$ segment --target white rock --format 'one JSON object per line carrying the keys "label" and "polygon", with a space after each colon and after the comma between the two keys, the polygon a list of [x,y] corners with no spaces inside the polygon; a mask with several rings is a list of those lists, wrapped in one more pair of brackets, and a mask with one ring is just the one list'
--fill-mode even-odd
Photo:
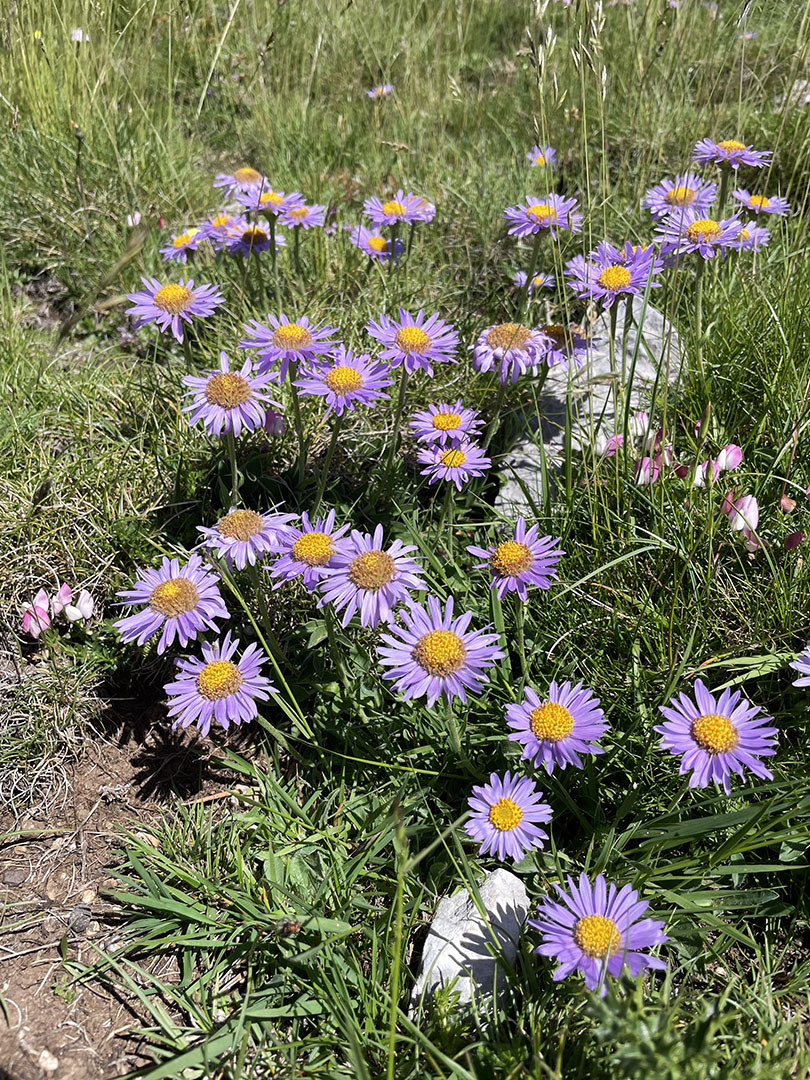
{"label": "white rock", "polygon": [[461,1003],[501,996],[505,987],[506,973],[502,965],[513,966],[520,934],[529,909],[529,899],[522,879],[503,869],[499,869],[487,875],[479,890],[483,913],[467,889],[440,901],[425,942],[418,976],[411,997],[411,1016],[415,1014],[423,1000],[437,989],[453,982]]}

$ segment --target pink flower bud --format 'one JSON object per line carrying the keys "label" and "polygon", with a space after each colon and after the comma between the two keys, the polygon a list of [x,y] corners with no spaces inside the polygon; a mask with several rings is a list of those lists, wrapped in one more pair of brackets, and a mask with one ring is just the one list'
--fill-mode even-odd
{"label": "pink flower bud", "polygon": [[712,483],[716,481],[720,473],[719,464],[715,461],[711,463],[707,460],[699,464],[696,469],[693,481],[693,486],[697,488],[704,488],[707,484],[707,475],[710,463],[712,468],[712,473],[709,482]]}
{"label": "pink flower bud", "polygon": [[796,501],[783,493],[780,499],[780,508],[783,513],[790,513],[796,508]]}
{"label": "pink flower bud", "polygon": [[56,594],[50,599],[50,610],[53,617],[55,617],[62,613],[67,606],[72,602],[73,595],[70,586],[63,582]]}
{"label": "pink flower bud", "polygon": [[644,457],[635,463],[634,469],[635,477],[635,483],[639,486],[648,486],[654,482],[658,477],[659,473],[659,469],[654,460],[648,457]]}
{"label": "pink flower bud", "polygon": [[729,515],[729,524],[732,531],[756,530],[759,518],[759,510],[758,503],[755,497],[750,494],[739,498],[735,501]]}
{"label": "pink flower bud", "polygon": [[721,449],[718,455],[716,464],[717,464],[721,473],[727,471],[735,469],[739,466],[742,460],[742,448],[735,444],[728,444]]}
{"label": "pink flower bud", "polygon": [[22,631],[35,639],[39,638],[42,632],[50,626],[49,603],[48,595],[44,589],[40,589],[32,604],[26,604],[22,609]]}
{"label": "pink flower bud", "polygon": [[791,551],[798,547],[805,540],[805,534],[801,531],[796,531],[785,537],[784,544],[786,551]]}
{"label": "pink flower bud", "polygon": [[273,409],[267,409],[263,423],[264,428],[270,435],[279,436],[285,433],[286,427],[284,416],[280,413]]}
{"label": "pink flower bud", "polygon": [[77,598],[75,605],[68,605],[65,609],[65,615],[69,622],[73,623],[82,620],[89,620],[92,616],[95,609],[94,601],[87,590],[81,590]]}
{"label": "pink flower bud", "polygon": [[640,411],[633,414],[630,420],[630,429],[632,434],[637,437],[645,436],[648,433],[650,425],[650,416],[648,412],[644,411]]}

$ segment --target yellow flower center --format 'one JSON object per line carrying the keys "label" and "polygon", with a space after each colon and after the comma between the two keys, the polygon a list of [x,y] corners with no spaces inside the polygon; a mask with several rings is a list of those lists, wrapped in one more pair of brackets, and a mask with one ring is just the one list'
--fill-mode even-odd
{"label": "yellow flower center", "polygon": [[221,536],[245,542],[262,532],[264,525],[262,515],[250,510],[233,510],[219,520],[216,528]]}
{"label": "yellow flower center", "polygon": [[695,201],[697,194],[696,190],[687,186],[678,186],[673,188],[665,194],[664,200],[667,204],[675,206],[689,206]]}
{"label": "yellow flower center", "polygon": [[249,167],[244,167],[235,171],[233,174],[234,179],[241,184],[250,184],[259,182],[262,178],[260,173],[254,169]]}
{"label": "yellow flower center", "polygon": [[215,701],[235,694],[243,684],[243,676],[235,664],[227,660],[215,660],[207,664],[198,674],[196,680],[196,686],[199,693],[208,700]]}
{"label": "yellow flower center", "polygon": [[549,204],[539,203],[528,208],[528,214],[540,223],[552,223],[557,221],[557,212],[555,208]]}
{"label": "yellow flower center", "polygon": [[291,552],[293,558],[312,567],[326,565],[335,550],[331,537],[327,534],[319,531],[311,531],[302,534],[292,545]]}
{"label": "yellow flower center", "polygon": [[262,244],[268,239],[268,235],[263,229],[254,226],[245,230],[242,235],[242,241],[251,246]]}
{"label": "yellow flower center", "polygon": [[712,219],[700,219],[687,226],[685,232],[686,238],[692,242],[703,240],[713,241],[720,238],[722,234],[722,229],[718,222]]}
{"label": "yellow flower center", "polygon": [[727,717],[713,713],[701,715],[691,722],[691,734],[700,747],[711,754],[724,753],[734,749],[738,745],[739,739],[738,730]]}
{"label": "yellow flower center", "polygon": [[360,390],[364,384],[363,376],[356,368],[349,366],[338,366],[325,373],[324,380],[327,387],[336,394],[343,395]]}
{"label": "yellow flower center", "polygon": [[521,349],[530,336],[530,329],[520,324],[507,323],[494,325],[487,335],[487,343],[492,348],[515,349]]}
{"label": "yellow flower center", "polygon": [[156,307],[172,314],[177,314],[187,309],[193,301],[194,297],[192,290],[183,285],[175,284],[169,284],[157,290],[153,297],[153,302]]}
{"label": "yellow flower center", "polygon": [[466,658],[466,649],[461,638],[452,631],[441,629],[430,631],[419,638],[412,652],[413,659],[430,675],[444,677],[451,675],[462,667]]}
{"label": "yellow flower center", "polygon": [[374,251],[381,253],[386,251],[388,246],[387,241],[382,237],[372,236],[367,239],[368,247]]}
{"label": "yellow flower center", "polygon": [[396,569],[394,559],[387,553],[377,549],[357,555],[350,563],[348,569],[348,575],[351,581],[359,588],[376,591],[391,582],[394,578]]}
{"label": "yellow flower center", "polygon": [[383,214],[387,216],[403,216],[406,212],[406,207],[398,201],[391,200],[384,203],[382,207]]}
{"label": "yellow flower center", "polygon": [[499,544],[490,557],[490,565],[493,571],[500,576],[505,577],[515,576],[530,568],[534,560],[531,551],[527,545],[514,540],[509,540]]}
{"label": "yellow flower center", "polygon": [[434,429],[442,431],[454,430],[460,427],[461,421],[461,416],[453,412],[439,412],[433,416],[432,423]]}
{"label": "yellow flower center", "polygon": [[621,944],[621,935],[615,921],[607,916],[592,914],[582,917],[577,921],[574,931],[574,940],[585,955],[591,958],[602,960],[614,955],[619,951]]}
{"label": "yellow flower center", "polygon": [[548,701],[542,705],[532,710],[530,714],[530,729],[538,740],[552,742],[557,742],[568,737],[574,729],[574,719],[570,711],[562,705]]}
{"label": "yellow flower center", "polygon": [[605,268],[597,279],[599,284],[604,288],[611,292],[618,291],[628,286],[631,282],[632,276],[629,270],[625,266],[614,264]]}
{"label": "yellow flower center", "polygon": [[751,235],[750,230],[746,229],[742,229],[738,235],[737,239],[741,241],[749,239]]}
{"label": "yellow flower center", "polygon": [[739,141],[733,140],[725,140],[717,144],[721,149],[728,152],[739,152],[745,149],[745,145]]}
{"label": "yellow flower center", "polygon": [[524,816],[521,808],[511,798],[503,797],[491,806],[489,812],[489,822],[500,831],[511,831],[518,826]]}
{"label": "yellow flower center", "polygon": [[200,231],[198,228],[191,228],[182,234],[174,238],[173,243],[174,248],[178,249],[183,247],[190,243],[195,235]]}
{"label": "yellow flower center", "polygon": [[543,274],[538,274],[533,277],[532,282],[533,287],[541,287],[546,280],[546,276]]}
{"label": "yellow flower center", "polygon": [[268,205],[277,206],[281,204],[284,198],[281,194],[270,191],[262,192],[259,198],[259,204],[263,206]]}
{"label": "yellow flower center", "polygon": [[565,326],[561,324],[545,324],[540,328],[542,333],[547,337],[551,339],[556,349],[561,349],[568,348],[571,344],[571,337]]}
{"label": "yellow flower center", "polygon": [[768,197],[755,195],[750,197],[749,204],[752,208],[766,209],[770,204],[770,200]]}
{"label": "yellow flower center", "polygon": [[302,221],[309,215],[310,211],[309,207],[305,206],[292,207],[288,212],[290,217],[297,221]]}
{"label": "yellow flower center", "polygon": [[464,452],[457,448],[450,448],[442,453],[440,457],[440,463],[448,468],[456,468],[462,466],[466,460],[466,456]]}
{"label": "yellow flower center", "polygon": [[545,165],[546,161],[544,154],[540,153],[535,156],[535,165],[540,166]]}
{"label": "yellow flower center", "polygon": [[394,339],[394,343],[398,348],[407,353],[424,352],[431,344],[431,337],[423,330],[415,326],[403,326],[396,333]]}
{"label": "yellow flower center", "polygon": [[206,385],[205,395],[208,402],[219,406],[225,409],[232,409],[244,404],[251,398],[251,387],[247,379],[238,373],[228,372],[219,372],[210,377]]}
{"label": "yellow flower center", "polygon": [[233,219],[227,214],[218,215],[212,219],[211,225],[216,228],[223,228],[231,224]]}
{"label": "yellow flower center", "polygon": [[313,338],[309,330],[295,323],[290,323],[278,327],[273,334],[273,342],[276,347],[283,349],[299,349],[311,345]]}
{"label": "yellow flower center", "polygon": [[173,617],[194,610],[200,598],[197,588],[191,580],[179,576],[160,583],[151,591],[149,599],[149,606],[155,611],[167,617]]}

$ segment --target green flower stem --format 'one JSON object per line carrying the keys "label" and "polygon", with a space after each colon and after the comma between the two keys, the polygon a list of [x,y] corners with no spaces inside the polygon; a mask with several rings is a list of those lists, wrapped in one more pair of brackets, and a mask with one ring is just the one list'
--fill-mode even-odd
{"label": "green flower stem", "polygon": [[461,741],[459,728],[456,719],[452,699],[445,697],[445,712],[448,735],[451,749],[457,760],[466,762],[467,758],[463,751]]}
{"label": "green flower stem", "polygon": [[325,458],[321,468],[317,492],[314,504],[310,513],[313,519],[317,515],[325,489],[327,478],[334,454],[338,439],[339,432],[341,425],[341,417],[335,415],[333,424],[332,433]]}
{"label": "green flower stem", "polygon": [[721,167],[721,179],[718,204],[718,217],[722,218],[726,203],[731,174],[731,168],[728,164]]}
{"label": "green flower stem", "polygon": [[276,304],[276,313],[279,314],[281,309],[279,287],[277,264],[277,256],[275,235],[276,223],[275,215],[271,213],[268,220],[268,227],[270,243],[271,264]]}
{"label": "green flower stem", "polygon": [[249,575],[254,585],[255,592],[258,602],[265,633],[265,639],[276,664],[284,662],[285,658],[279,642],[271,624],[266,599],[266,595],[261,580],[257,564],[248,564]]}
{"label": "green flower stem", "polygon": [[298,442],[298,480],[299,488],[303,486],[306,463],[306,445],[298,395],[295,385],[298,375],[298,361],[290,361],[289,368],[289,375],[292,403],[293,422]]}
{"label": "green flower stem", "polygon": [[706,260],[699,255],[695,276],[695,324],[696,346],[696,368],[701,379],[705,379],[703,359],[703,294]]}
{"label": "green flower stem", "polygon": [[331,656],[340,681],[346,694],[350,696],[349,684],[336,634],[334,613],[330,604],[325,604],[324,609],[324,616]]}
{"label": "green flower stem", "polygon": [[528,667],[525,646],[524,636],[525,614],[525,603],[514,592],[513,599],[515,611],[515,620],[517,647],[521,668],[522,675],[524,682],[528,680]]}
{"label": "green flower stem", "polygon": [[301,225],[293,226],[293,257],[295,272],[299,279],[301,278],[302,272],[300,257],[300,235]]}
{"label": "green flower stem", "polygon": [[403,362],[392,434],[389,450],[387,466],[388,470],[392,469],[398,448],[399,444],[399,428],[404,405],[409,374],[406,369]]}
{"label": "green flower stem", "polygon": [[534,237],[534,240],[529,262],[526,281],[523,286],[519,295],[517,318],[522,319],[527,306],[529,291],[535,272],[539,256],[540,245],[542,240],[542,233],[539,228]]}
{"label": "green flower stem", "polygon": [[225,439],[229,457],[231,476],[231,507],[237,507],[239,500],[239,482],[240,478],[237,466],[236,453],[236,441],[232,430],[225,432]]}
{"label": "green flower stem", "polygon": [[512,673],[511,663],[505,629],[505,622],[501,600],[496,589],[492,588],[490,593],[494,626],[499,635],[499,644],[504,654],[504,664],[506,671],[507,679],[511,679]]}
{"label": "green flower stem", "polygon": [[501,383],[499,387],[493,411],[493,415],[487,428],[483,442],[483,450],[487,449],[497,429],[501,411],[505,397],[507,388],[505,383]]}
{"label": "green flower stem", "polygon": [[191,343],[189,337],[188,329],[184,330],[182,345],[187,369],[188,373],[193,373],[195,369],[194,368]]}

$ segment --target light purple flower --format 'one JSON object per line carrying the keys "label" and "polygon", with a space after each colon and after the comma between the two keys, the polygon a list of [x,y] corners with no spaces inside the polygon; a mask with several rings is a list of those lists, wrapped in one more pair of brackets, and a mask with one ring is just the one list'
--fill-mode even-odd
{"label": "light purple flower", "polygon": [[[581,367],[584,361],[580,356],[588,350],[588,340],[572,322],[567,325],[555,323],[541,325],[537,330],[545,340],[545,349],[544,362],[550,367],[559,364],[566,368],[572,360],[577,367]],[[592,343],[596,344],[596,339],[592,339]]]}
{"label": "light purple flower", "polygon": [[343,611],[342,626],[347,626],[355,613],[359,613],[362,626],[376,627],[380,622],[389,623],[394,622],[394,608],[401,602],[410,598],[410,591],[426,589],[419,565],[408,553],[417,550],[415,545],[406,545],[397,539],[387,548],[383,548],[383,526],[378,524],[373,534],[364,534],[354,530],[322,572],[319,588],[322,598],[318,606],[322,607],[327,603],[332,604],[336,611]]}
{"label": "light purple flower", "polygon": [[559,538],[548,536],[538,538],[539,526],[535,524],[526,530],[525,519],[520,515],[516,521],[513,537],[502,541],[487,550],[471,544],[466,550],[484,561],[475,564],[476,568],[487,568],[491,575],[491,589],[495,589],[501,600],[508,591],[516,592],[521,601],[527,600],[527,587],[531,585],[547,590],[557,575],[556,565],[565,553],[558,545]]}
{"label": "light purple flower", "polygon": [[661,251],[664,255],[673,254],[685,254],[697,252],[704,258],[711,258],[718,250],[724,255],[724,249],[731,247],[741,229],[741,225],[738,213],[727,219],[702,218],[694,210],[684,209],[659,222],[656,230],[662,243]]}
{"label": "light purple flower", "polygon": [[458,362],[453,355],[458,345],[458,335],[452,325],[442,320],[436,312],[426,317],[422,308],[414,316],[400,307],[398,322],[381,313],[378,322],[370,319],[365,328],[366,332],[384,346],[379,356],[390,361],[392,367],[403,366],[409,374],[420,368],[433,377],[432,363]]}
{"label": "light purple flower", "polygon": [[392,84],[380,84],[366,91],[368,97],[375,100],[388,96],[393,92],[394,88]]}
{"label": "light purple flower", "polygon": [[194,227],[190,227],[180,234],[173,235],[171,243],[159,249],[164,261],[176,261],[182,264],[187,263],[187,254],[196,250],[201,239],[201,229]]}
{"label": "light purple flower", "polygon": [[553,168],[556,163],[556,151],[553,147],[546,145],[542,146],[534,145],[532,149],[527,155],[528,160],[530,165],[534,167],[542,167]]}
{"label": "light purple flower", "polygon": [[281,210],[279,217],[281,224],[290,228],[302,228],[307,229],[324,226],[327,206],[319,204],[306,204],[303,200],[294,203],[290,203]]}
{"label": "light purple flower", "polygon": [[720,473],[736,469],[741,464],[743,455],[741,447],[736,444],[727,444],[721,449],[716,460],[716,464]]}
{"label": "light purple flower", "polygon": [[790,667],[799,672],[800,677],[794,681],[792,685],[799,687],[810,686],[810,643],[808,643],[804,650],[797,657],[795,661],[791,662]]}
{"label": "light purple flower", "polygon": [[747,209],[757,214],[763,213],[785,216],[789,213],[789,204],[785,198],[777,196],[768,197],[750,194],[747,190],[739,188],[733,192],[733,197]]}
{"label": "light purple flower", "polygon": [[331,566],[333,557],[345,549],[347,542],[344,535],[351,527],[347,524],[335,529],[335,510],[330,510],[326,518],[319,517],[312,524],[307,513],[301,515],[301,528],[287,527],[283,534],[279,534],[280,557],[271,565],[270,574],[274,581],[274,589],[300,576],[307,590],[313,592],[317,586],[325,568]]}
{"label": "light purple flower", "polygon": [[575,259],[567,264],[568,284],[577,295],[591,299],[600,298],[607,308],[623,297],[643,294],[648,287],[655,288],[661,285],[654,277],[663,269],[661,260],[656,258],[652,247],[635,246],[627,242],[622,251],[607,243],[602,243],[585,259]]}
{"label": "light purple flower", "polygon": [[733,500],[731,493],[725,496],[722,505],[722,510],[727,516],[729,520],[729,525],[732,531],[756,530],[759,519],[759,508],[757,500],[753,495],[746,495]]}
{"label": "light purple flower", "polygon": [[667,706],[658,706],[667,722],[654,728],[662,737],[661,749],[682,757],[679,773],[683,775],[691,770],[690,787],[706,788],[711,781],[722,786],[727,795],[731,792],[730,775],[735,771],[745,783],[744,769],[748,769],[760,778],[771,780],[772,775],[758,758],[776,754],[777,727],[762,727],[773,720],[771,716],[758,716],[761,708],[741,699],[741,692],[725,690],[717,697],[709,692],[701,680],[695,682],[695,701],[684,694],[672,698]]}
{"label": "light purple flower", "polygon": [[374,362],[368,353],[355,354],[339,345],[331,355],[330,361],[322,364],[294,383],[302,395],[323,396],[328,406],[325,414],[327,418],[333,409],[339,418],[347,411],[353,411],[358,404],[373,407],[379,399],[390,398],[381,388],[392,384],[391,369],[387,363]]}
{"label": "light purple flower", "polygon": [[[527,295],[532,296],[537,290],[553,288],[555,284],[554,274],[540,272],[533,275],[533,277],[527,291]],[[527,280],[527,275],[525,271],[517,271],[512,278],[513,284],[518,288],[523,288]]]}
{"label": "light purple flower", "polygon": [[540,904],[537,919],[529,919],[528,925],[543,935],[543,943],[535,950],[539,955],[552,957],[561,963],[553,975],[553,981],[560,981],[576,970],[583,972],[586,987],[605,995],[607,975],[618,978],[626,965],[631,976],[639,976],[645,969],[666,970],[666,962],[644,951],[669,940],[663,932],[664,921],[641,917],[648,908],[648,903],[640,900],[637,892],[628,883],[619,892],[613,883],[608,887],[604,875],[598,874],[592,886],[586,874],[582,872],[578,885],[568,876],[568,892],[555,884],[561,903],[547,898]]}
{"label": "light purple flower", "polygon": [[580,754],[601,754],[605,751],[594,743],[603,736],[608,727],[599,699],[580,682],[573,686],[567,681],[559,685],[552,680],[545,702],[529,687],[524,688],[524,701],[505,707],[510,730],[509,739],[522,745],[522,758],[531,761],[536,769],[543,765],[549,774],[557,766],[564,769],[570,764],[580,769],[584,767]]}
{"label": "light purple flower", "polygon": [[207,432],[216,436],[232,432],[237,439],[243,430],[254,431],[263,425],[268,404],[277,404],[269,398],[266,388],[275,376],[271,373],[252,375],[252,363],[248,359],[238,372],[231,372],[228,354],[221,351],[219,368],[202,377],[184,376],[181,383],[187,387],[186,396],[191,398],[190,404],[184,406],[183,411],[189,413],[189,425],[202,421]]}
{"label": "light purple flower", "polygon": [[283,414],[275,409],[271,408],[266,410],[263,425],[264,429],[272,436],[282,436],[287,428]]}
{"label": "light purple flower", "polygon": [[460,398],[455,404],[442,403],[437,405],[431,404],[426,409],[415,412],[409,423],[416,439],[421,443],[445,446],[465,438],[474,438],[479,435],[483,424],[478,411],[464,407]]}
{"label": "light purple flower", "polygon": [[392,197],[384,202],[376,196],[365,200],[363,212],[366,216],[370,217],[375,226],[392,225],[403,223],[431,222],[435,215],[435,206],[423,197],[414,194],[410,192],[406,194],[400,189]]}
{"label": "light purple flower", "polygon": [[643,204],[655,218],[663,218],[687,208],[695,210],[701,218],[708,215],[717,193],[717,185],[713,182],[704,180],[694,173],[677,174],[674,179],[666,179],[645,192]]}
{"label": "light purple flower", "polygon": [[290,522],[297,517],[293,513],[277,513],[274,506],[269,512],[262,514],[246,509],[232,509],[219,520],[214,527],[197,526],[206,547],[216,552],[219,558],[224,558],[229,568],[244,569],[246,565],[256,565],[269,553],[279,552],[280,546],[280,537],[284,535]]}
{"label": "light purple flower", "polygon": [[485,630],[469,631],[472,613],[468,612],[454,618],[454,602],[452,596],[447,599],[444,612],[437,597],[427,596],[427,607],[413,601],[399,613],[405,626],[391,625],[390,633],[381,635],[383,644],[378,649],[381,664],[389,669],[382,678],[394,682],[393,689],[402,694],[406,700],[426,696],[428,707],[432,707],[442,693],[449,700],[456,696],[466,703],[466,690],[477,693],[488,679],[484,671],[505,655],[496,645],[499,635]]}
{"label": "light purple flower", "polygon": [[696,144],[693,155],[694,160],[701,164],[712,164],[727,165],[736,170],[742,165],[754,167],[761,167],[767,164],[771,156],[770,152],[755,151],[752,147],[736,140],[724,140],[718,143],[708,138],[704,138]]}
{"label": "light purple flower", "polygon": [[50,600],[50,611],[52,616],[56,617],[63,612],[68,605],[72,603],[73,595],[71,587],[66,583],[62,583],[57,592]]}
{"label": "light purple flower", "polygon": [[141,277],[145,288],[127,296],[134,306],[125,313],[135,317],[134,330],[150,322],[156,322],[162,332],[169,328],[177,341],[182,344],[184,335],[183,322],[191,324],[193,318],[204,318],[210,316],[225,301],[219,286],[199,285],[195,288],[193,279],[162,285],[157,279]]}
{"label": "light purple flower", "polygon": [[232,236],[243,230],[248,224],[247,218],[241,215],[235,217],[227,212],[221,212],[204,221],[200,226],[197,238],[198,245],[204,240],[209,241],[216,250],[221,250]]}
{"label": "light purple flower", "polygon": [[[268,250],[272,244],[268,231],[259,225],[245,223],[245,228],[238,232],[234,230],[223,243],[230,255],[241,255],[247,258],[253,254]],[[282,235],[274,235],[276,249],[286,246],[286,241]]]}
{"label": "light purple flower", "polygon": [[516,382],[520,376],[529,373],[536,376],[539,365],[547,363],[550,341],[541,331],[518,323],[493,324],[483,330],[472,347],[474,369],[483,373],[496,369],[502,385]]}
{"label": "light purple flower", "polygon": [[750,222],[745,222],[734,240],[730,245],[731,248],[738,250],[756,250],[761,246],[767,246],[770,239],[770,234],[767,228],[763,227],[759,227]]}
{"label": "light purple flower", "polygon": [[275,191],[267,185],[258,184],[237,194],[238,201],[249,210],[271,216],[276,217],[291,206],[303,203],[303,195],[299,192],[286,193]]}
{"label": "light purple flower", "polygon": [[560,230],[569,230],[575,233],[581,231],[582,214],[577,212],[578,204],[575,198],[565,199],[555,194],[549,194],[541,198],[526,195],[526,203],[506,208],[504,216],[510,223],[508,233],[520,237],[536,234],[542,229],[548,229],[555,240]]}
{"label": "light purple flower", "polygon": [[502,861],[510,858],[519,863],[532,848],[542,848],[549,835],[537,826],[552,819],[552,808],[542,800],[542,793],[536,790],[534,781],[526,777],[513,776],[507,771],[502,779],[493,771],[487,784],[473,787],[468,802],[471,813],[465,827],[467,834],[480,844],[480,855],[492,854]]}
{"label": "light purple flower", "polygon": [[232,639],[229,632],[220,642],[202,644],[203,658],[187,657],[175,660],[178,671],[176,680],[163,686],[169,700],[168,716],[175,718],[172,727],[185,729],[192,724],[196,724],[202,736],[207,736],[212,723],[218,724],[224,729],[250,721],[257,716],[256,699],[266,701],[275,690],[270,680],[261,674],[261,667],[268,660],[255,643],[249,645],[238,660],[234,660],[234,655],[240,644],[239,639]]}
{"label": "light purple flower", "polygon": [[38,639],[41,635],[51,624],[51,620],[49,612],[49,598],[45,589],[41,588],[36,595],[32,603],[25,604],[22,608],[22,631],[34,639]]}
{"label": "light purple flower", "polygon": [[177,640],[182,647],[208,629],[219,631],[215,619],[228,619],[228,614],[218,588],[219,576],[203,566],[201,556],[194,554],[189,557],[188,563],[181,567],[178,559],[164,557],[160,569],[140,569],[131,588],[119,594],[129,606],[142,605],[143,609],[118,620],[113,624],[119,631],[124,642],[136,641],[140,645],[162,630],[157,650],[161,654]]}
{"label": "light purple flower", "polygon": [[217,173],[213,186],[225,189],[226,198],[236,193],[245,192],[257,186],[265,185],[269,183],[263,175],[255,169],[250,167],[241,167],[230,174],[224,173]]}
{"label": "light purple flower", "polygon": [[[391,260],[392,244],[391,240],[382,236],[378,229],[370,230],[361,225],[349,228],[349,238],[350,242],[371,257],[383,263],[387,263]],[[404,242],[398,238],[393,241],[394,262],[398,260],[404,251]]]}
{"label": "light purple flower", "polygon": [[258,371],[263,374],[268,371],[276,362],[280,362],[279,378],[282,382],[286,378],[290,363],[314,364],[341,344],[335,336],[338,332],[337,328],[327,325],[325,321],[320,323],[311,323],[306,315],[292,321],[282,312],[279,317],[269,313],[267,317],[268,326],[252,319],[243,325],[250,336],[240,341],[239,348],[259,348]]}
{"label": "light purple flower", "polygon": [[634,463],[634,479],[637,486],[648,486],[655,482],[659,475],[659,467],[655,459],[646,456]]}
{"label": "light purple flower", "polygon": [[491,461],[480,447],[467,438],[463,438],[447,447],[429,446],[419,452],[417,461],[427,466],[420,472],[428,477],[428,483],[432,484],[441,480],[453,482],[459,491],[470,478],[484,475],[491,466]]}

